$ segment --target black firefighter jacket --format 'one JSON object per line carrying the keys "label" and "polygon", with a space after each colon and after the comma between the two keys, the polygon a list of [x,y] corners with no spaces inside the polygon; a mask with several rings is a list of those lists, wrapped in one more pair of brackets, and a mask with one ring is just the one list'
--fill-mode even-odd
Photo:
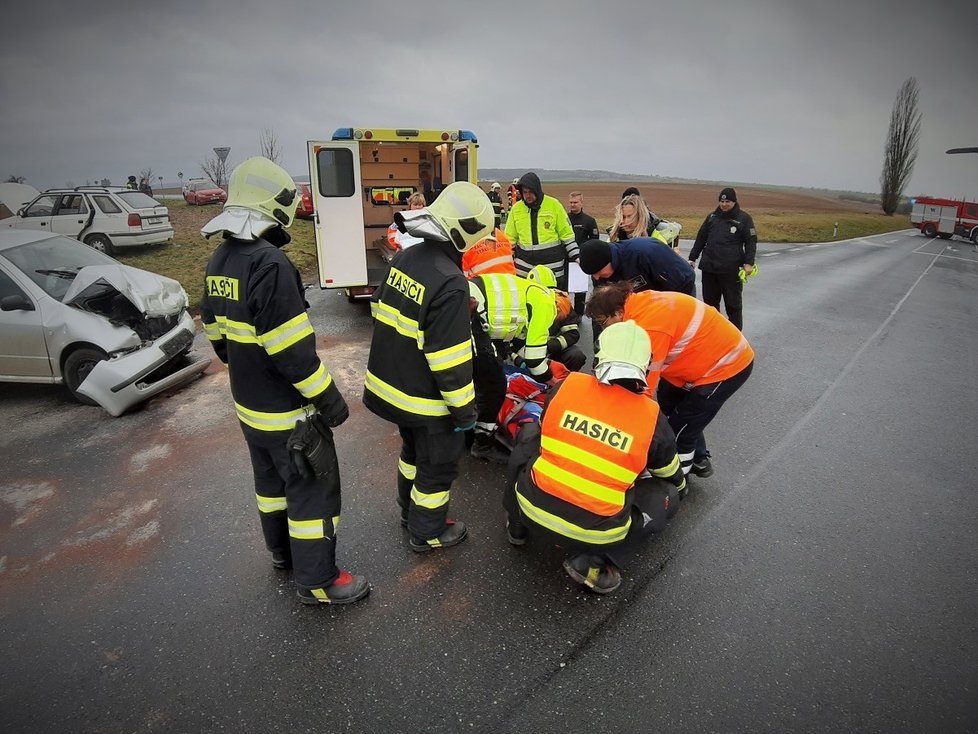
{"label": "black firefighter jacket", "polygon": [[207,336],[221,361],[229,367],[229,380],[237,414],[246,438],[261,443],[286,440],[296,422],[313,411],[313,406],[327,406],[343,401],[331,375],[317,355],[314,329],[308,319],[300,276],[286,254],[266,240],[246,241],[228,238],[215,250],[206,268],[205,291],[201,304],[201,320]]}
{"label": "black firefighter jacket", "polygon": [[446,428],[471,426],[476,420],[475,396],[472,375],[472,337],[469,312],[469,286],[460,269],[460,256],[450,243],[427,240],[395,255],[385,281],[374,294],[371,305],[374,328],[367,368],[363,400],[366,407],[381,418],[402,426],[440,425]]}
{"label": "black firefighter jacket", "polygon": [[722,273],[736,272],[743,264],[755,264],[757,236],[751,215],[741,210],[738,203],[726,214],[718,208],[706,218],[699,230],[693,246],[690,251],[689,260],[694,262],[702,255],[699,267],[703,272]]}

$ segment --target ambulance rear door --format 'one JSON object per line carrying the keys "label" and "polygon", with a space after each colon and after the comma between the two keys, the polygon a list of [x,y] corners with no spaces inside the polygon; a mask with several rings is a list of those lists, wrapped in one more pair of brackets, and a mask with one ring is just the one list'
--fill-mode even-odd
{"label": "ambulance rear door", "polygon": [[327,141],[308,141],[310,179],[315,212],[314,223],[319,271],[320,288],[334,288],[366,285],[368,281],[363,208],[360,189],[360,163],[357,142]]}
{"label": "ambulance rear door", "polygon": [[476,161],[476,145],[466,142],[461,142],[452,145],[452,181],[467,181],[473,183],[478,184]]}

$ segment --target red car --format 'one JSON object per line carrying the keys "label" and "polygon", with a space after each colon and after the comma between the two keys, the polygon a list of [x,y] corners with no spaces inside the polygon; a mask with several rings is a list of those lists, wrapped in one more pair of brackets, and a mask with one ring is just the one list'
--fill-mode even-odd
{"label": "red car", "polygon": [[215,203],[224,204],[227,199],[227,193],[209,181],[205,180],[191,180],[184,190],[184,199],[189,204],[198,206],[206,204]]}
{"label": "red car", "polygon": [[295,183],[299,194],[296,212],[296,217],[302,219],[312,219],[314,212],[311,189],[309,183],[300,181]]}

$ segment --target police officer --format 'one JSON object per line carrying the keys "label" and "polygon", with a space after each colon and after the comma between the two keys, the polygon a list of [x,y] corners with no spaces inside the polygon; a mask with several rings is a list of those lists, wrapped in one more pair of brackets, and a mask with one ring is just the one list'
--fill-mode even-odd
{"label": "police officer", "polygon": [[757,238],[755,227],[751,216],[740,208],[735,190],[729,186],[720,192],[717,209],[707,216],[700,228],[689,255],[689,263],[695,267],[696,260],[702,255],[699,267],[702,273],[703,302],[719,310],[722,299],[725,306],[727,317],[739,330],[743,331],[743,282],[740,277],[740,271],[749,276],[754,269]]}
{"label": "police officer", "polygon": [[402,231],[424,240],[394,256],[386,281],[374,293],[371,306],[374,327],[365,380],[363,402],[370,411],[399,427],[402,444],[398,466],[397,486],[402,525],[408,527],[410,549],[420,553],[453,546],[465,540],[467,530],[463,522],[447,519],[450,488],[458,473],[458,461],[465,449],[464,431],[474,428],[476,420],[475,396],[472,374],[472,336],[469,317],[469,288],[460,268],[462,254],[493,230],[493,209],[483,190],[469,182],[455,182],[446,187],[427,209],[395,213],[395,221]]}
{"label": "police officer", "polygon": [[524,545],[531,530],[542,532],[573,552],[562,564],[572,579],[598,593],[610,593],[619,586],[622,578],[609,550],[665,529],[667,519],[676,512],[678,495],[687,487],[677,454],[674,432],[654,401],[644,394],[651,351],[649,338],[641,328],[630,322],[611,326],[602,333],[595,376],[571,372],[549,397],[539,425],[530,423],[522,428],[510,462],[515,481],[508,481],[504,496],[509,540],[514,545]]}
{"label": "police officer", "polygon": [[240,164],[230,176],[228,198],[223,211],[200,230],[205,237],[221,232],[225,238],[208,261],[201,311],[202,324],[219,358],[229,369],[229,381],[237,415],[250,452],[262,529],[275,568],[293,568],[300,601],[309,604],[347,604],[365,597],[371,589],[366,579],[338,569],[335,560],[336,531],[340,513],[340,488],[337,470],[324,477],[306,475],[293,464],[286,442],[297,421],[317,413],[330,428],[340,425],[348,416],[348,408],[330,374],[317,355],[315,333],[308,318],[299,273],[280,248],[291,240],[286,230],[295,218],[296,186],[287,172],[266,158],[253,157]]}

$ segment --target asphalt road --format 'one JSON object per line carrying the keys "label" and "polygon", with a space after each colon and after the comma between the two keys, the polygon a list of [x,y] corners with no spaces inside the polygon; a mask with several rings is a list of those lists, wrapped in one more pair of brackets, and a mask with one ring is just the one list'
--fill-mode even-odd
{"label": "asphalt road", "polygon": [[369,600],[347,608],[309,608],[298,604],[288,575],[273,570],[260,538],[247,453],[233,416],[223,369],[118,420],[67,400],[60,388],[0,384],[0,718],[5,732],[530,731],[978,731],[978,596],[976,415],[978,251],[963,241],[932,240],[907,232],[823,245],[759,247],[760,275],[746,287],[745,332],[758,354],[754,374],[707,431],[717,473],[696,481],[672,525],[628,563],[620,592],[606,598],[585,593],[561,571],[559,549],[536,544],[515,550],[505,541],[498,469],[466,458],[451,510],[471,527],[466,544],[420,557],[409,551],[394,499],[398,434],[363,409],[359,401],[370,331],[367,309],[331,292],[309,294],[322,352],[351,405],[352,417],[337,433],[345,491],[339,560],[374,584]]}

